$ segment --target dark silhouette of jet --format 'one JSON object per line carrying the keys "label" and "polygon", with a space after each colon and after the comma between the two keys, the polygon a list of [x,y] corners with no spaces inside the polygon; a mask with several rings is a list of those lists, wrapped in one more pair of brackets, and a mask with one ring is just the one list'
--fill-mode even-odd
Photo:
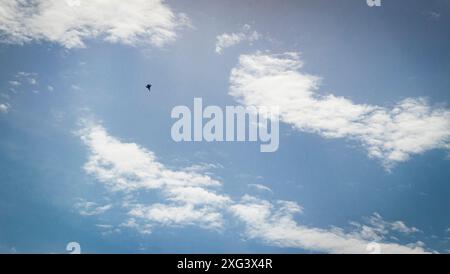
{"label": "dark silhouette of jet", "polygon": [[149,91],[150,93],[152,85],[151,84],[147,84],[146,87]]}

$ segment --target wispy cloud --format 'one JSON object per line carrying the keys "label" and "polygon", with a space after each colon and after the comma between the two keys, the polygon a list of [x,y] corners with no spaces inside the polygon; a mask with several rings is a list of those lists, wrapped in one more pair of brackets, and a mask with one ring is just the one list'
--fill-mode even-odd
{"label": "wispy cloud", "polygon": [[1,105],[0,103],[0,113],[8,113],[10,108],[9,105],[10,104],[6,104],[2,103]]}
{"label": "wispy cloud", "polygon": [[[39,85],[38,77],[39,77],[38,73],[32,72],[18,71],[8,83],[9,85],[9,89],[12,93],[16,94],[25,89],[29,89],[33,93],[37,94],[40,92],[36,89]],[[11,108],[10,104],[12,96],[5,93],[0,94],[5,100],[5,102],[0,104],[0,113],[8,113]],[[0,18],[1,16],[1,11],[2,7],[0,7]]]}
{"label": "wispy cloud", "polygon": [[163,0],[132,0],[128,1],[114,0],[107,1],[97,0],[82,1],[38,0],[32,1],[0,0],[0,31],[3,35],[3,42],[23,44],[33,41],[47,41],[57,43],[67,48],[85,47],[85,40],[99,37],[108,42],[135,45],[141,43],[160,47],[176,39],[176,30],[187,24],[189,19],[183,14],[175,14]]}
{"label": "wispy cloud", "polygon": [[268,192],[272,193],[273,192],[272,189],[264,185],[258,184],[248,184],[248,186],[255,189],[259,191]]}
{"label": "wispy cloud", "polygon": [[425,14],[429,19],[437,21],[440,19],[441,15],[439,12],[433,11],[428,11],[426,12],[425,13]]}
{"label": "wispy cloud", "polygon": [[391,168],[397,163],[406,161],[412,156],[434,149],[450,149],[450,111],[446,108],[430,105],[425,98],[408,98],[398,102],[393,108],[364,104],[357,104],[346,98],[332,95],[325,95],[318,92],[320,85],[320,77],[304,73],[300,71],[303,65],[298,53],[288,53],[276,55],[258,53],[253,55],[242,55],[239,60],[239,64],[231,71],[230,82],[230,95],[244,105],[280,106],[280,120],[291,125],[299,131],[311,132],[316,133],[326,138],[346,138],[360,142],[367,151],[369,156],[380,160],[387,169]]}
{"label": "wispy cloud", "polygon": [[30,85],[34,86],[38,85],[38,74],[34,72],[28,72],[20,71],[19,73],[18,71],[14,77],[14,80],[9,81],[10,86],[15,87],[21,86],[24,85]]}
{"label": "wispy cloud", "polygon": [[9,84],[12,86],[19,86],[22,84],[18,81],[14,80],[10,81],[9,80]]}
{"label": "wispy cloud", "polygon": [[223,50],[226,48],[236,45],[243,42],[249,42],[251,43],[260,39],[261,35],[256,31],[252,30],[250,25],[247,24],[242,27],[242,29],[240,32],[232,33],[224,33],[216,37],[216,44],[215,49],[216,53],[221,54],[222,54]]}
{"label": "wispy cloud", "polygon": [[75,209],[77,210],[80,215],[86,216],[90,216],[102,214],[106,212],[112,208],[112,205],[110,204],[105,205],[101,206],[94,202],[89,202],[82,199],[74,205]]}
{"label": "wispy cloud", "polygon": [[351,222],[351,224],[360,230],[361,235],[365,238],[374,240],[381,241],[393,233],[401,234],[406,235],[412,235],[421,232],[418,228],[412,227],[407,226],[404,222],[400,221],[385,221],[380,214],[374,213],[371,217],[367,218],[366,224],[362,224],[354,222]]}
{"label": "wispy cloud", "polygon": [[77,91],[81,91],[82,89],[82,88],[75,84],[72,84],[71,87],[72,90]]}
{"label": "wispy cloud", "polygon": [[[122,195],[122,199],[113,208],[120,207],[120,212],[126,212],[117,228],[132,228],[143,234],[148,234],[161,226],[179,227],[188,226],[197,226],[205,229],[226,230],[228,217],[243,223],[247,237],[261,240],[268,245],[303,249],[319,252],[342,253],[368,253],[367,246],[373,240],[379,240],[383,253],[420,253],[427,252],[421,244],[404,245],[397,243],[388,243],[388,237],[391,231],[412,234],[417,229],[408,227],[402,222],[386,222],[377,214],[371,217],[368,225],[353,223],[357,230],[347,232],[338,228],[323,229],[301,225],[294,220],[294,214],[303,212],[303,208],[291,201],[272,201],[258,199],[247,195],[237,202],[221,190],[222,183],[209,175],[204,174],[202,169],[174,170],[161,163],[152,152],[134,143],[126,143],[108,134],[104,127],[92,121],[83,121],[81,129],[77,133],[88,148],[89,158],[83,169],[89,174],[93,176],[111,192]],[[105,207],[84,202],[79,207],[85,215],[93,215]],[[157,202],[142,201],[137,197],[153,191],[160,194]],[[254,187],[262,189],[262,184]]]}
{"label": "wispy cloud", "polygon": [[230,207],[230,211],[246,225],[246,236],[252,239],[259,239],[271,245],[287,248],[297,248],[329,253],[354,253],[361,254],[370,252],[369,247],[376,239],[381,253],[393,254],[394,253],[424,253],[428,252],[422,246],[421,241],[415,244],[405,245],[387,242],[384,237],[380,237],[372,227],[370,234],[365,231],[370,226],[365,226],[358,230],[347,232],[338,228],[323,229],[299,225],[294,219],[294,214],[301,213],[301,207],[291,202],[280,201],[275,204],[246,195],[240,202]]}

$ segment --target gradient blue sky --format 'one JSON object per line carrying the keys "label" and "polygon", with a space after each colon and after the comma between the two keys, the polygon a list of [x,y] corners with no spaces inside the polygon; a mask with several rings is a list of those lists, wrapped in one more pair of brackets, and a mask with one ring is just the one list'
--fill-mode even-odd
{"label": "gradient blue sky", "polygon": [[[190,23],[175,29],[177,38],[161,46],[141,40],[130,43],[104,41],[102,37],[83,37],[85,48],[68,47],[63,42],[32,34],[27,41],[14,40],[6,28],[1,28],[0,61],[0,103],[8,109],[0,113],[0,252],[64,253],[67,242],[80,242],[83,252],[130,253],[264,253],[341,252],[315,240],[271,239],[251,230],[247,223],[229,213],[223,215],[224,223],[220,229],[210,229],[192,223],[166,224],[150,221],[151,234],[122,225],[130,218],[126,208],[120,206],[129,194],[111,191],[105,183],[83,169],[91,150],[80,138],[80,118],[104,127],[108,134],[124,143],[134,143],[152,152],[167,169],[178,170],[197,165],[213,165],[212,169],[200,172],[220,181],[222,185],[217,192],[233,200],[231,207],[239,205],[242,196],[247,195],[274,205],[280,200],[296,202],[304,211],[291,217],[298,225],[341,236],[406,246],[411,243],[428,251],[447,252],[450,248],[449,151],[445,149],[430,149],[416,154],[387,170],[381,160],[368,157],[365,148],[350,138],[325,138],[320,134],[298,130],[286,123],[280,123],[280,149],[275,153],[260,153],[258,143],[175,143],[169,134],[174,120],[169,116],[173,107],[179,105],[192,106],[194,97],[202,97],[205,105],[238,105],[237,101],[229,94],[231,69],[238,67],[240,55],[299,53],[304,65],[300,71],[322,77],[320,92],[344,97],[358,104],[376,105],[390,108],[403,99],[426,97],[431,108],[450,109],[450,2],[445,0],[418,1],[384,0],[380,8],[369,8],[363,0],[321,1],[198,1],[165,1],[163,5],[175,14],[184,13]],[[240,33],[246,24],[261,35],[255,42],[243,41],[218,54],[215,50],[217,36],[226,33]],[[135,201],[148,206],[166,201],[158,192],[145,189],[133,193]],[[88,202],[112,206],[102,214],[82,214],[82,204]],[[364,223],[378,236],[370,240],[361,231]],[[408,227],[402,231],[391,227],[397,220]],[[152,94],[145,91],[146,82],[153,82]],[[271,191],[257,189],[254,184],[267,186]],[[6,7],[7,0],[1,0],[0,6]],[[7,22],[0,13],[0,24]],[[136,1],[137,8],[143,1]]]}

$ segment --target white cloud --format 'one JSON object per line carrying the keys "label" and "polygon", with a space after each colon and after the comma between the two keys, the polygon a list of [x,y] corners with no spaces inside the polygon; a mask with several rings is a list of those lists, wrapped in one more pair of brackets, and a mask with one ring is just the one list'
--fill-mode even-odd
{"label": "white cloud", "polygon": [[102,182],[112,191],[125,193],[133,195],[140,190],[153,190],[158,192],[166,203],[147,205],[129,203],[124,206],[129,210],[129,215],[135,218],[140,218],[145,222],[154,222],[166,225],[183,225],[197,223],[204,227],[217,228],[221,226],[222,213],[218,210],[231,201],[227,196],[218,194],[213,189],[221,186],[220,182],[208,176],[197,171],[173,170],[158,161],[153,152],[145,149],[134,143],[124,143],[117,139],[108,135],[104,128],[100,125],[87,123],[83,129],[79,131],[79,135],[90,150],[89,159],[84,168],[87,173],[92,175]]}
{"label": "white cloud", "polygon": [[408,227],[405,223],[401,221],[397,221],[389,222],[384,220],[380,214],[374,213],[371,217],[367,218],[367,224],[361,224],[354,222],[350,223],[359,229],[362,237],[368,239],[380,241],[389,235],[396,233],[406,235],[411,235],[422,231],[414,227]]}
{"label": "white cloud", "polygon": [[2,104],[4,103],[0,104],[0,113],[8,113],[10,108],[8,104]]}
{"label": "white cloud", "polygon": [[171,187],[165,191],[166,193],[167,199],[172,201],[179,202],[192,205],[202,204],[219,205],[225,205],[231,201],[227,196],[219,195],[209,191],[201,187]]}
{"label": "white cloud", "polygon": [[135,229],[136,230],[140,233],[145,235],[146,234],[151,234],[152,232],[152,225],[147,223],[138,223],[135,218],[130,218],[121,224],[120,223],[120,227],[127,228]]}
{"label": "white cloud", "polygon": [[430,106],[424,98],[408,98],[389,108],[373,105],[357,104],[348,99],[331,95],[323,95],[318,93],[321,78],[301,72],[300,69],[303,65],[297,53],[287,53],[279,55],[271,55],[258,53],[253,55],[242,55],[239,60],[239,65],[231,71],[230,82],[230,94],[239,102],[245,105],[279,106],[281,121],[292,125],[296,130],[316,133],[326,138],[348,138],[360,142],[367,151],[369,156],[380,160],[387,169],[391,168],[397,163],[406,161],[413,155],[419,154],[434,149],[450,149],[450,111],[445,108]]}
{"label": "white cloud", "polygon": [[402,221],[397,221],[391,224],[391,228],[392,230],[407,234],[415,233],[420,232],[420,230],[414,227],[409,227],[405,225]]}
{"label": "white cloud", "polygon": [[80,91],[83,89],[77,85],[73,84],[72,83],[71,88],[72,90],[76,91]]}
{"label": "white cloud", "polygon": [[20,86],[24,84],[33,85],[37,85],[38,83],[38,79],[37,81],[38,74],[33,72],[26,72],[20,71],[19,73],[18,71],[14,77],[14,80],[9,81],[9,83],[12,87],[16,87]]}
{"label": "white cloud", "polygon": [[168,189],[184,187],[216,187],[221,185],[220,182],[209,177],[196,172],[176,171],[170,169],[158,162],[154,153],[134,143],[125,143],[109,135],[102,126],[94,123],[86,122],[84,128],[78,132],[81,138],[90,150],[90,157],[84,168],[87,173],[93,175],[114,191],[130,191],[140,189]]}
{"label": "white cloud", "polygon": [[110,229],[114,227],[112,225],[104,224],[97,224],[96,227],[103,229]]}
{"label": "white cloud", "polygon": [[76,6],[74,1],[48,0],[0,0],[0,29],[4,42],[21,44],[33,41],[48,41],[57,43],[67,48],[84,47],[86,39],[101,38],[108,42],[134,45],[139,43],[148,44],[160,47],[176,39],[176,29],[187,24],[187,17],[182,14],[175,14],[163,0],[131,0],[127,1],[115,0],[106,1],[102,0],[80,0]]}
{"label": "white cloud", "polygon": [[31,78],[30,77],[29,82],[31,85],[36,85],[37,84],[37,80],[33,78]]}
{"label": "white cloud", "polygon": [[[222,183],[203,173],[204,169],[173,170],[158,161],[154,153],[134,143],[125,143],[114,137],[110,136],[102,126],[96,123],[84,121],[81,129],[77,133],[89,150],[89,158],[84,167],[85,171],[104,184],[108,190],[122,196],[122,201],[114,207],[125,213],[124,221],[117,227],[134,229],[143,234],[149,234],[159,226],[181,227],[186,226],[196,226],[213,230],[225,230],[227,223],[225,216],[236,218],[244,224],[247,237],[262,240],[269,245],[293,248],[299,248],[319,252],[342,253],[368,253],[367,245],[374,240],[379,241],[382,252],[389,253],[424,253],[423,244],[404,245],[386,242],[391,231],[399,231],[409,235],[417,229],[408,227],[402,222],[386,222],[377,214],[371,217],[368,225],[355,223],[356,231],[346,232],[339,228],[323,229],[300,225],[294,219],[294,214],[303,213],[303,208],[294,202],[288,201],[269,202],[246,195],[241,201],[234,201],[227,195],[219,192]],[[78,207],[83,215],[93,215],[112,208],[82,201]],[[160,194],[158,202],[142,202],[137,196],[147,195],[150,190]]]}
{"label": "white cloud", "polygon": [[428,18],[432,20],[436,20],[436,21],[440,19],[441,15],[439,12],[433,11],[427,11],[429,12],[425,12],[425,13]]}
{"label": "white cloud", "polygon": [[194,171],[207,173],[210,170],[220,169],[224,167],[220,164],[201,163],[199,164],[195,164],[191,166],[184,168],[183,171]]}
{"label": "white cloud", "polygon": [[276,205],[264,200],[245,195],[240,202],[233,205],[229,208],[233,215],[240,219],[246,226],[246,234],[249,238],[262,240],[268,244],[285,248],[297,248],[319,252],[334,253],[351,253],[364,254],[370,251],[369,247],[374,240],[381,241],[377,244],[380,248],[381,253],[426,253],[421,243],[406,245],[382,242],[384,238],[375,237],[366,233],[362,230],[358,230],[346,233],[342,229],[336,228],[324,229],[311,227],[300,225],[295,221],[293,215],[302,211],[300,207],[291,202],[287,206],[284,202]]}
{"label": "white cloud", "polygon": [[272,193],[273,192],[272,189],[269,188],[269,187],[259,184],[249,184],[248,186],[252,188],[256,189],[260,191],[264,191]]}
{"label": "white cloud", "polygon": [[75,204],[75,209],[79,211],[77,212],[81,215],[86,216],[90,216],[102,214],[111,209],[113,205],[109,204],[106,205],[102,206],[101,206],[94,202],[90,202],[83,200],[81,200]]}
{"label": "white cloud", "polygon": [[[23,89],[31,89],[30,91],[35,94],[39,94],[39,91],[35,89],[39,84],[38,77],[38,73],[30,72],[18,71],[10,81],[8,81],[10,91],[15,94],[19,93]],[[10,108],[10,103],[2,103],[0,106],[0,113],[5,113],[9,112]],[[11,96],[7,94],[1,93],[0,96],[4,98],[8,102],[10,102]],[[0,5],[0,18],[1,16],[2,7]],[[0,34],[1,37],[1,31]]]}
{"label": "white cloud", "polygon": [[242,27],[242,31],[235,33],[224,33],[216,37],[216,47],[215,49],[216,53],[221,54],[223,51],[223,49],[236,45],[242,42],[249,42],[251,43],[260,39],[261,35],[256,31],[251,31],[251,26],[246,24]]}
{"label": "white cloud", "polygon": [[196,208],[191,204],[176,205],[158,204],[154,204],[149,206],[138,206],[133,208],[130,212],[130,216],[143,219],[146,221],[155,222],[163,225],[172,226],[194,225],[209,229],[215,229],[219,230],[223,228],[223,215],[213,207],[204,207]]}

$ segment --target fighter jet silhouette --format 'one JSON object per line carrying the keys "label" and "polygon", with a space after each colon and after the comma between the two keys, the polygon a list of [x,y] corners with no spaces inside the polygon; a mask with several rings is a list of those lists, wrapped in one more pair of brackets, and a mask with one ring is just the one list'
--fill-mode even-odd
{"label": "fighter jet silhouette", "polygon": [[147,84],[146,87],[149,91],[150,93],[152,85],[151,84]]}

